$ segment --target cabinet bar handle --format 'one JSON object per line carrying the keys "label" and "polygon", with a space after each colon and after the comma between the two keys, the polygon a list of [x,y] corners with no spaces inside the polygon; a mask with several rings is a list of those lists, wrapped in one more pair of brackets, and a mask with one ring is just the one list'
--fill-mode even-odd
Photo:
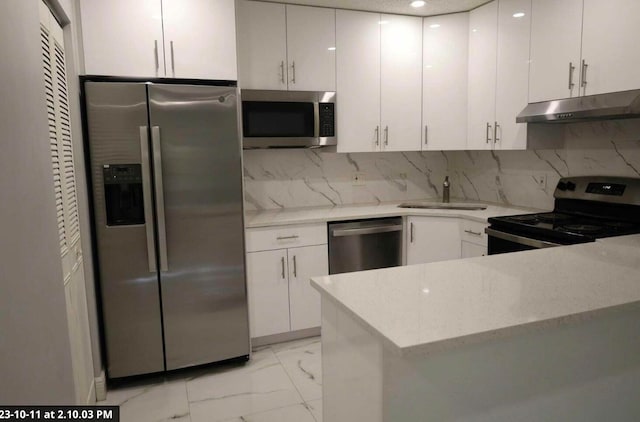
{"label": "cabinet bar handle", "polygon": [[569,64],[569,81],[568,86],[569,90],[572,90],[573,89],[575,85],[573,81],[573,75],[575,68],[575,67],[571,61]]}
{"label": "cabinet bar handle", "polygon": [[284,71],[285,73],[284,65],[284,61],[281,61],[280,67],[281,71],[281,83],[284,84],[285,84],[285,76]]}
{"label": "cabinet bar handle", "polygon": [[489,122],[487,122],[486,131],[486,143],[489,143],[491,140],[491,135],[490,135],[492,128]]}
{"label": "cabinet bar handle", "polygon": [[586,88],[587,82],[587,71],[588,65],[585,60],[582,60],[582,76],[581,87]]}
{"label": "cabinet bar handle", "polygon": [[296,74],[295,65],[295,61],[293,61],[292,64],[292,83],[295,84],[296,82]]}
{"label": "cabinet bar handle", "polygon": [[283,257],[281,257],[281,275],[282,279],[285,279],[285,258]]}
{"label": "cabinet bar handle", "polygon": [[156,74],[158,73],[159,69],[159,65],[158,46],[158,40],[154,40],[154,50],[155,62]]}
{"label": "cabinet bar handle", "polygon": [[464,230],[464,232],[470,234],[478,236],[481,236],[482,234],[481,232],[477,232],[470,230]]}
{"label": "cabinet bar handle", "polygon": [[389,133],[388,126],[386,126],[385,129],[385,146],[388,146]]}
{"label": "cabinet bar handle", "polygon": [[494,127],[494,144],[498,142],[500,139],[498,137],[498,130],[500,127],[497,122],[494,122],[495,126]]}
{"label": "cabinet bar handle", "polygon": [[170,49],[171,55],[172,71],[174,78],[175,76],[175,69],[174,50],[174,42],[172,41],[170,41]]}
{"label": "cabinet bar handle", "polygon": [[376,138],[375,145],[378,146],[380,145],[379,127],[380,126],[376,126],[375,133],[376,134]]}
{"label": "cabinet bar handle", "polygon": [[428,143],[428,127],[429,126],[425,125],[425,140],[424,144],[427,145]]}
{"label": "cabinet bar handle", "polygon": [[290,236],[281,236],[277,237],[277,240],[281,240],[296,239],[300,237],[297,235],[292,235]]}
{"label": "cabinet bar handle", "polygon": [[410,243],[413,243],[414,239],[414,223],[410,223]]}
{"label": "cabinet bar handle", "polygon": [[298,278],[297,277],[297,264],[296,257],[294,254],[293,259],[293,269],[294,277]]}

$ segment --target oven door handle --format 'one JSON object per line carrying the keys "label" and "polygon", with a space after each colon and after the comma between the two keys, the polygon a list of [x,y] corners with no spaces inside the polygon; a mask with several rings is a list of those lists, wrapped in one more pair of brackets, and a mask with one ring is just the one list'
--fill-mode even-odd
{"label": "oven door handle", "polygon": [[562,246],[561,244],[529,238],[499,231],[490,228],[486,228],[485,233],[496,238],[536,248],[544,248],[558,246]]}

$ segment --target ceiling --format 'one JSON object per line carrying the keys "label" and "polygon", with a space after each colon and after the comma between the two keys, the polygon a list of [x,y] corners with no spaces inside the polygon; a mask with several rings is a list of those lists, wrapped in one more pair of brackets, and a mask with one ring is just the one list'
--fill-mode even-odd
{"label": "ceiling", "polygon": [[486,3],[491,0],[426,0],[426,6],[419,8],[414,8],[410,6],[410,0],[267,0],[274,2],[317,6],[378,12],[422,16],[428,16],[467,11]]}

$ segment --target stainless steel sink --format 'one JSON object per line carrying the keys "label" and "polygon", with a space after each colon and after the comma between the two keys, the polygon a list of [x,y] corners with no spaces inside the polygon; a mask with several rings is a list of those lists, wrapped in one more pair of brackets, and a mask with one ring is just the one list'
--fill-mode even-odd
{"label": "stainless steel sink", "polygon": [[408,202],[400,204],[398,207],[403,208],[431,209],[441,209],[464,210],[483,210],[487,208],[487,205],[483,204],[471,203],[458,203],[452,202],[450,203],[438,202],[416,201],[414,202]]}

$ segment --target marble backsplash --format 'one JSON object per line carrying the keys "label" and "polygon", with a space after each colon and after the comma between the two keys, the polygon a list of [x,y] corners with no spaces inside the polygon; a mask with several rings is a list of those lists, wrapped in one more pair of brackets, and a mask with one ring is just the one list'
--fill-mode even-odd
{"label": "marble backsplash", "polygon": [[[553,192],[558,179],[563,176],[606,175],[640,177],[640,119],[620,121],[529,126],[529,144],[535,148],[524,151],[467,151],[345,154],[329,153],[318,150],[253,150],[244,152],[245,205],[248,210],[373,203],[441,197],[444,175],[451,176],[451,197],[492,202],[517,206],[551,209],[553,205]],[[543,187],[538,184],[540,177],[547,180]]]}

